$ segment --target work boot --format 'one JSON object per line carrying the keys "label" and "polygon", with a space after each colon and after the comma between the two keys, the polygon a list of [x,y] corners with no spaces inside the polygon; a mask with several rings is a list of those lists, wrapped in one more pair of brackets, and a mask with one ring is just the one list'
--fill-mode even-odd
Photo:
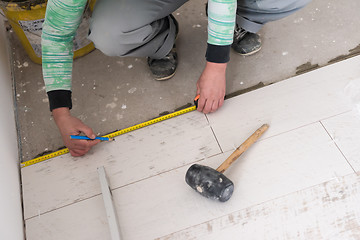
{"label": "work boot", "polygon": [[148,60],[148,64],[151,71],[156,80],[160,81],[165,80],[167,80],[174,76],[178,63],[176,50],[175,45],[175,43],[173,47],[171,50],[164,58],[158,59],[153,59],[149,57]]}
{"label": "work boot", "polygon": [[[160,59],[155,59],[148,57],[148,65],[152,73],[155,78],[155,80],[161,81],[163,80],[167,80],[174,76],[178,63],[176,48],[175,44],[174,43],[173,47],[168,54],[164,57]],[[176,20],[171,14],[170,16],[173,20],[175,24],[176,30],[176,34],[175,38],[176,40],[178,34],[179,28],[178,22]]]}
{"label": "work boot", "polygon": [[[251,55],[257,52],[261,49],[261,40],[259,35],[258,34],[249,32],[244,29],[243,29],[236,24],[234,32],[234,36],[233,40],[232,47],[235,51],[241,55],[248,56],[246,55]],[[208,4],[207,2],[205,6],[206,16],[208,16]]]}
{"label": "work boot", "polygon": [[258,34],[249,32],[244,29],[243,29],[236,24],[236,25],[234,33],[234,37],[232,45],[232,47],[235,51],[241,55],[245,55],[246,56],[251,55],[257,52],[261,49],[261,40],[259,35]]}

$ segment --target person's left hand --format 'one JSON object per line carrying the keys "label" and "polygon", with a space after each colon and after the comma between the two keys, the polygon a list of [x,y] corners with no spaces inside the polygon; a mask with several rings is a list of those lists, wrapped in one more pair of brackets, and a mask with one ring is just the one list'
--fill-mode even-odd
{"label": "person's left hand", "polygon": [[217,63],[207,62],[206,66],[197,83],[197,95],[201,95],[198,101],[198,105],[197,110],[204,113],[214,112],[218,109],[223,105],[226,89],[226,69],[227,63]]}

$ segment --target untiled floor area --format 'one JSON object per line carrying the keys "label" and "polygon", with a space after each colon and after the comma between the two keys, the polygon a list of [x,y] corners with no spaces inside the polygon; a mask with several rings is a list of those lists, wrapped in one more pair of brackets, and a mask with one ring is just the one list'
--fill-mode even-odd
{"label": "untiled floor area", "polygon": [[[221,110],[209,115],[193,112],[117,137],[116,141],[98,144],[86,157],[74,158],[67,154],[22,169],[24,212],[27,240],[57,239],[80,240],[111,240],[97,172],[98,167],[104,166],[109,180],[118,217],[122,239],[136,240],[149,239],[291,239],[318,240],[322,239],[355,240],[360,239],[360,150],[360,79],[360,57],[354,57],[227,100]],[[263,123],[269,123],[270,129],[224,174],[235,183],[234,194],[228,202],[222,203],[213,201],[200,196],[185,183],[185,173],[194,162],[215,168],[239,145]]]}
{"label": "untiled floor area", "polygon": [[[97,133],[101,135],[146,121],[166,111],[172,111],[192,101],[196,91],[195,84],[204,66],[207,32],[207,19],[205,13],[205,0],[194,0],[188,2],[174,13],[180,24],[180,31],[177,41],[177,47],[179,58],[179,66],[175,77],[165,82],[157,82],[153,80],[147,66],[145,58],[119,58],[107,57],[97,50],[75,61],[73,75],[73,115],[81,119]],[[359,53],[360,36],[359,29],[360,16],[359,12],[360,4],[359,0],[313,0],[306,8],[284,19],[266,24],[260,32],[263,45],[261,51],[253,56],[243,57],[232,52],[227,74],[227,95],[236,95],[240,91],[259,84],[264,85],[280,81],[315,68],[324,66],[335,61],[344,59],[348,55],[354,55]],[[49,110],[41,72],[41,66],[33,63],[26,55],[13,31],[10,35],[12,49],[14,76],[16,83],[16,93],[19,133],[21,144],[21,156],[23,161],[27,161],[44,152],[57,150],[63,143]]]}

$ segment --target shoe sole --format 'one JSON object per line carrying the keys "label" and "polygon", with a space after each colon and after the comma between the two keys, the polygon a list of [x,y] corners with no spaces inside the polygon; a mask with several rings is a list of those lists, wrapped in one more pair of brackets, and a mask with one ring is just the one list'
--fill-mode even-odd
{"label": "shoe sole", "polygon": [[168,76],[160,78],[155,78],[156,81],[163,81],[167,80],[171,78],[175,75],[176,71],[175,69],[175,72]]}
{"label": "shoe sole", "polygon": [[261,47],[256,50],[249,53],[244,53],[246,54],[240,53],[234,50],[236,53],[242,56],[249,56],[254,54],[260,51],[262,47],[260,46]]}

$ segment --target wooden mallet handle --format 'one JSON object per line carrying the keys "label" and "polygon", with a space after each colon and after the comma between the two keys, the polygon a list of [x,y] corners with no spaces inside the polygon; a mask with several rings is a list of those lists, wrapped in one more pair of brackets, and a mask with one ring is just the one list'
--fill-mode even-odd
{"label": "wooden mallet handle", "polygon": [[222,173],[243,153],[255,142],[256,142],[269,127],[269,125],[268,124],[264,124],[258,129],[244,142],[221,164],[216,170],[221,173]]}

